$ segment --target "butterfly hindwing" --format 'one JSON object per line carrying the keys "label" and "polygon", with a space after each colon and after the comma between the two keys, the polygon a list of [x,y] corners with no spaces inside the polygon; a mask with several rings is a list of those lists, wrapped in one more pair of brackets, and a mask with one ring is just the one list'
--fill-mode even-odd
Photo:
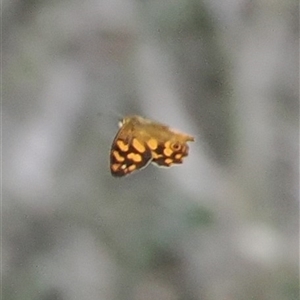
{"label": "butterfly hindwing", "polygon": [[180,164],[183,162],[183,158],[187,156],[188,154],[188,145],[185,143],[167,141],[164,143],[159,145],[158,147],[153,154],[153,158],[152,163],[157,165],[158,166],[169,167],[173,165],[174,164]]}

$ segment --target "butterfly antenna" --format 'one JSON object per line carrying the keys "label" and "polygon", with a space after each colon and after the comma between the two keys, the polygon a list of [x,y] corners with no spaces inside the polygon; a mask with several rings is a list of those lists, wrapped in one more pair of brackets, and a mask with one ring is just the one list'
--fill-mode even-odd
{"label": "butterfly antenna", "polygon": [[123,118],[122,114],[121,114],[118,112],[108,109],[109,110],[105,109],[107,110],[98,113],[97,115],[101,117],[104,117],[102,116],[106,117],[108,116],[112,117],[116,117],[119,121],[122,121]]}

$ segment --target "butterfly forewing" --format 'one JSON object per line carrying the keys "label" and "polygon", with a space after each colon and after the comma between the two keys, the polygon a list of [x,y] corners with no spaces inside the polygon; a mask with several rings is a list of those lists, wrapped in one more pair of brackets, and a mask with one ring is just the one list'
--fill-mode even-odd
{"label": "butterfly forewing", "polygon": [[126,133],[126,126],[123,128],[122,126],[112,145],[110,156],[110,164],[111,174],[114,176],[119,177],[127,175],[137,170],[139,170],[147,166],[150,162],[152,158],[151,150],[140,142],[136,136],[127,128],[130,132]]}

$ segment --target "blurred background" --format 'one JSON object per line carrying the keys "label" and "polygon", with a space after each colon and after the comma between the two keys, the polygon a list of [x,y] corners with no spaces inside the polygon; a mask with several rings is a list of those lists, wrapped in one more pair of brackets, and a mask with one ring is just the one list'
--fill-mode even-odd
{"label": "blurred background", "polygon": [[[298,149],[299,145],[299,3],[295,0],[170,0],[160,1],[110,0],[64,1],[12,0],[2,3],[3,121],[3,148],[2,281],[3,299],[34,300],[102,299],[107,300],[292,300],[299,299],[299,181]],[[164,123],[195,136],[195,142],[190,144],[190,154],[180,166],[168,169],[152,167],[122,179],[112,177],[109,168],[109,150],[118,128],[119,115],[138,114]]]}

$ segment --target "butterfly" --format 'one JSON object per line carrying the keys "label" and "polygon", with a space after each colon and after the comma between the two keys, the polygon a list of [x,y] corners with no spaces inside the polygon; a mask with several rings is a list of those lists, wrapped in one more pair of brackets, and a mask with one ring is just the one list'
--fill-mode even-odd
{"label": "butterfly", "polygon": [[183,133],[178,132],[170,128],[166,125],[153,121],[144,118],[136,115],[124,117],[120,124],[120,128],[112,144],[110,154],[110,166],[111,174],[116,177],[121,177],[130,174],[147,166],[150,162],[158,166],[165,167],[169,167],[175,164],[181,164],[183,160],[188,154],[189,147],[187,143],[188,142],[194,141],[194,137]]}

